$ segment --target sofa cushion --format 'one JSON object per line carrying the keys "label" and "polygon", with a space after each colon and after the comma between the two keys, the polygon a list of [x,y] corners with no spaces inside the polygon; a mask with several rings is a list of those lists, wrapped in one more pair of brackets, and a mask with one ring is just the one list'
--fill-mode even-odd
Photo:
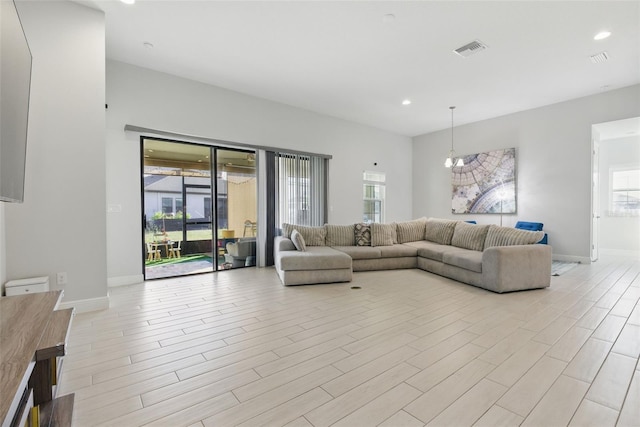
{"label": "sofa cushion", "polygon": [[443,262],[443,258],[444,254],[450,252],[463,251],[464,249],[449,245],[443,245],[432,242],[426,241],[421,241],[417,242],[410,242],[403,245],[410,246],[416,248],[418,256],[423,258],[427,258],[436,261]]}
{"label": "sofa cushion", "polygon": [[297,251],[306,251],[306,247],[304,239],[300,233],[295,229],[294,229],[291,234],[291,239]]}
{"label": "sofa cushion", "polygon": [[424,240],[425,230],[426,218],[422,218],[412,221],[400,222],[396,224],[397,232],[397,243],[404,243],[416,241]]}
{"label": "sofa cushion", "polygon": [[353,259],[379,259],[381,256],[381,247],[361,246],[336,246],[332,248],[342,252],[343,252],[350,256]]}
{"label": "sofa cushion", "polygon": [[450,245],[454,231],[455,225],[459,221],[429,218],[425,224],[425,234],[424,239],[435,243],[445,245]]}
{"label": "sofa cushion", "polygon": [[356,246],[371,246],[371,228],[369,224],[359,223],[354,225],[354,232],[355,242]]}
{"label": "sofa cushion", "polygon": [[390,246],[397,242],[396,225],[395,223],[387,224],[371,223],[371,236],[372,234],[371,246]]}
{"label": "sofa cushion", "polygon": [[485,248],[496,246],[501,246],[524,245],[537,243],[543,239],[545,233],[542,231],[531,231],[507,227],[503,227],[495,225],[490,225],[485,241]]}
{"label": "sofa cushion", "polygon": [[347,268],[351,268],[352,264],[351,257],[344,253],[329,247],[323,246],[318,246],[314,247],[307,247],[306,251],[287,251],[278,253],[279,268],[286,271],[299,270],[323,270]]}
{"label": "sofa cushion", "polygon": [[473,250],[459,250],[455,251],[447,252],[443,254],[443,262],[446,264],[451,265],[476,272],[482,273],[482,252]]}
{"label": "sofa cushion", "polygon": [[337,225],[325,224],[326,234],[325,242],[327,246],[351,246],[355,245],[355,229],[354,225]]}
{"label": "sofa cushion", "polygon": [[293,251],[297,250],[290,238],[286,238],[283,236],[277,236],[275,239],[274,249],[277,254],[277,252],[286,251]]}
{"label": "sofa cushion", "polygon": [[417,256],[417,248],[403,244],[395,244],[391,246],[381,246],[377,248],[380,250],[381,258],[386,258],[409,257],[413,257]]}
{"label": "sofa cushion", "polygon": [[481,251],[484,249],[484,244],[489,227],[488,225],[477,225],[464,222],[458,222],[455,227],[454,233],[451,240],[451,245],[466,249]]}
{"label": "sofa cushion", "polygon": [[298,225],[284,223],[282,227],[284,237],[291,238],[291,233],[295,228],[301,234],[304,239],[307,246],[325,246],[326,231],[325,227],[313,227]]}

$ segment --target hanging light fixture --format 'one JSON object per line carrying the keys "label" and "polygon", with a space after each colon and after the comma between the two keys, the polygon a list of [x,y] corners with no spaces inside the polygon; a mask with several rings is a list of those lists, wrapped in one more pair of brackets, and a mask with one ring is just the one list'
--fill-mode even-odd
{"label": "hanging light fixture", "polygon": [[454,125],[453,120],[453,113],[456,106],[450,106],[451,114],[451,149],[445,162],[445,167],[449,168],[453,166],[459,167],[464,166],[464,162],[462,158],[455,159],[455,152],[453,146],[453,129]]}

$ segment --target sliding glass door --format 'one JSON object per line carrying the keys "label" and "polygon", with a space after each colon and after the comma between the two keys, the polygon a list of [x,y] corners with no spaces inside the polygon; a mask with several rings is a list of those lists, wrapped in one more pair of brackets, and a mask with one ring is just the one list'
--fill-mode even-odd
{"label": "sliding glass door", "polygon": [[217,216],[219,263],[220,269],[227,269],[256,266],[257,210],[257,185],[255,161],[255,153],[235,150],[219,149],[216,151],[217,187]]}
{"label": "sliding glass door", "polygon": [[143,241],[144,279],[172,277],[255,265],[256,204],[255,152],[225,149],[208,146],[147,138],[143,138],[141,143],[142,159],[142,197],[144,233]]}

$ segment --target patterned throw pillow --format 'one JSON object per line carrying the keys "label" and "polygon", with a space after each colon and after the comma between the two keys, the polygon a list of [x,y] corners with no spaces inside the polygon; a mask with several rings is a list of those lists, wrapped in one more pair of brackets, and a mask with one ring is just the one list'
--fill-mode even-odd
{"label": "patterned throw pillow", "polygon": [[439,219],[431,218],[426,221],[424,239],[436,243],[444,245],[450,245],[457,221],[453,220]]}
{"label": "patterned throw pillow", "polygon": [[481,225],[471,224],[461,221],[456,224],[453,236],[451,240],[451,245],[462,248],[479,251],[483,251],[485,241],[489,227],[489,225]]}
{"label": "patterned throw pillow", "polygon": [[359,223],[354,226],[355,233],[354,231],[355,242],[356,246],[371,246],[371,228],[369,224]]}
{"label": "patterned throw pillow", "polygon": [[497,246],[525,245],[538,243],[544,236],[544,231],[531,231],[507,227],[503,227],[495,225],[490,225],[485,242],[485,248]]}
{"label": "patterned throw pillow", "polygon": [[302,235],[295,229],[294,229],[291,234],[291,239],[294,245],[298,251],[306,251],[306,247],[304,239]]}
{"label": "patterned throw pillow", "polygon": [[397,223],[397,243],[404,243],[417,241],[424,240],[426,224],[427,218],[421,218],[413,221],[401,222]]}
{"label": "patterned throw pillow", "polygon": [[[371,223],[371,246],[390,246],[394,244],[392,229],[390,226],[392,224],[385,224]],[[393,223],[393,228],[395,231],[395,223]]]}
{"label": "patterned throw pillow", "polygon": [[320,227],[312,227],[283,223],[282,228],[283,232],[283,236],[287,238],[291,238],[292,231],[295,229],[301,234],[304,239],[307,246],[326,246],[325,241],[326,231],[324,226]]}
{"label": "patterned throw pillow", "polygon": [[325,224],[326,234],[326,246],[355,246],[355,240],[354,225],[335,225]]}

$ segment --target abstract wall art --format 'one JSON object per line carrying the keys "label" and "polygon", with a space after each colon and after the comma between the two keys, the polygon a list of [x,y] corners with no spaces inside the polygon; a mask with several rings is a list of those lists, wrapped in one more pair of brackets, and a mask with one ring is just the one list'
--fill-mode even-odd
{"label": "abstract wall art", "polygon": [[516,213],[516,155],[515,148],[511,148],[463,156],[464,166],[458,167],[452,167],[452,213],[457,214],[511,214]]}

